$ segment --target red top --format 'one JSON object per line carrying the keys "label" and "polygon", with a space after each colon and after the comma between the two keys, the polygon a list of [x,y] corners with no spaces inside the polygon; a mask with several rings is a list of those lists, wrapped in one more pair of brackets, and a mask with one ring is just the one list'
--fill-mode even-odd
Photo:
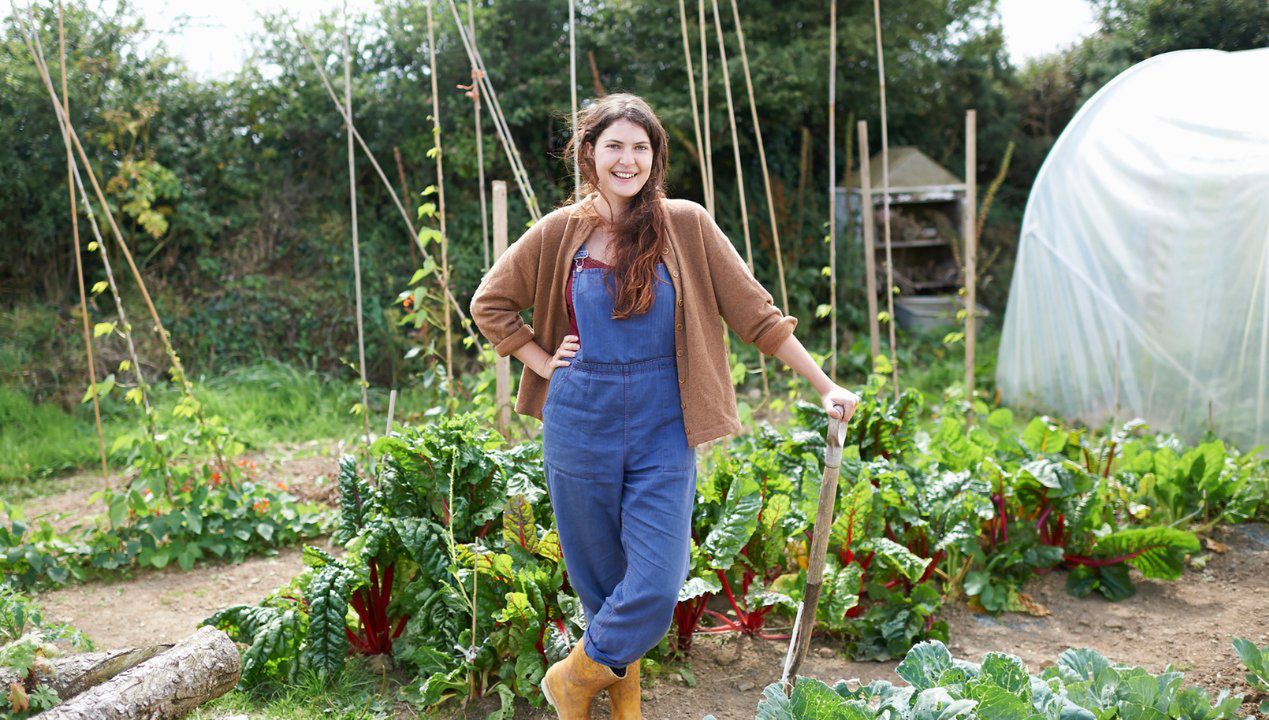
{"label": "red top", "polygon": [[[576,336],[580,339],[580,335],[577,324],[573,306],[573,295],[572,290],[574,273],[570,271],[566,284],[566,306],[568,313],[570,329],[572,335]],[[613,269],[611,266],[589,256],[582,258],[583,262],[582,269],[596,268]]]}

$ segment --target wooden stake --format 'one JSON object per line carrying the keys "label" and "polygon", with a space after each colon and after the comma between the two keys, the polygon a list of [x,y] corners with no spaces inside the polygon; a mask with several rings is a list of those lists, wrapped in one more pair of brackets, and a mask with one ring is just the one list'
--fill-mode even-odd
{"label": "wooden stake", "polygon": [[[76,267],[82,324],[82,332],[86,350],[88,374],[96,429],[99,442],[99,450],[103,483],[108,487],[109,474],[95,373],[95,364],[86,299],[86,293],[79,237],[77,201],[74,190],[74,158],[66,127],[63,127],[68,173],[67,183],[72,230],[73,250]],[[58,0],[59,59],[61,74],[63,113],[69,119],[65,41],[62,1]]]}
{"label": "wooden stake", "polygon": [[[569,41],[570,63],[569,67],[570,77],[571,117],[572,121],[570,130],[571,136],[576,137],[578,122],[578,103],[577,94],[575,24],[575,0],[569,0]],[[574,179],[574,203],[581,200],[581,178],[577,153],[574,151],[572,159]]]}
{"label": "wooden stake", "polygon": [[[853,243],[856,236],[855,217],[849,210],[851,191],[851,174],[855,165],[855,153],[854,136],[849,129],[855,126],[855,116],[852,111],[848,116],[845,126],[844,139],[844,153],[843,172],[839,183],[845,187],[843,229],[842,237],[844,244],[848,247]],[[839,332],[834,332],[838,348],[850,348],[849,338],[854,337],[848,328],[844,328]],[[832,299],[834,317],[835,319],[839,300],[839,294],[835,292]]]}
{"label": "wooden stake", "polygon": [[388,409],[385,427],[384,437],[387,437],[391,435],[397,394],[398,390],[394,388],[390,390]]}
{"label": "wooden stake", "polygon": [[800,242],[804,242],[802,235],[804,228],[803,218],[806,192],[808,179],[811,171],[811,152],[813,137],[810,131],[805,125],[801,127],[801,149],[796,203],[797,233]]}
{"label": "wooden stake", "polygon": [[690,49],[685,4],[684,0],[679,0],[681,29],[692,110],[696,146],[699,150],[697,159],[702,179],[702,190],[706,199],[709,194],[709,176],[705,159],[705,149],[703,144],[700,117],[695,79],[695,74]]}
{"label": "wooden stake", "polygon": [[880,353],[880,334],[878,318],[875,249],[875,209],[873,203],[871,183],[868,133],[866,121],[860,120],[857,125],[860,154],[861,202],[860,210],[862,223],[870,336],[870,346],[871,358],[875,359]]}
{"label": "wooden stake", "polygon": [[783,311],[787,315],[790,311],[780,239],[770,178],[753,87],[737,0],[731,0],[733,19],[735,24],[751,113],[762,172],[767,203],[783,306]]}
{"label": "wooden stake", "polygon": [[[730,127],[737,182],[740,210],[746,253],[746,261],[751,273],[756,275],[753,260],[747,206],[742,167],[728,65],[717,0],[711,0],[717,40],[724,81],[725,97],[727,102],[729,127]],[[769,386],[764,353],[758,352],[763,389],[763,399],[769,397]]]}
{"label": "wooden stake", "polygon": [[[409,188],[401,154],[398,147],[394,145],[393,150],[394,160],[397,167],[402,195],[410,204],[410,209],[414,211],[414,205],[411,199],[411,195]],[[412,263],[416,266],[419,264],[418,251],[416,245],[411,242],[410,246]]]}
{"label": "wooden stake", "polygon": [[347,158],[349,177],[351,232],[353,259],[355,304],[359,362],[358,366],[361,396],[361,404],[364,434],[367,451],[366,462],[369,466],[368,447],[371,440],[369,424],[368,385],[366,370],[363,312],[359,255],[359,243],[354,145],[351,122],[352,115],[351,94],[351,62],[348,26],[347,4],[346,0],[343,7],[345,23],[344,34],[344,93],[345,115],[349,120],[347,127]]}
{"label": "wooden stake", "polygon": [[836,167],[835,154],[836,148],[835,121],[836,98],[837,0],[830,0],[830,41],[828,107],[828,163],[829,239],[830,299],[830,378],[836,381],[837,339],[836,325],[837,315],[836,222]]}
{"label": "wooden stake", "polygon": [[879,0],[873,0],[880,94],[883,174],[883,214],[887,285],[886,289],[892,373],[893,395],[897,402],[899,394],[898,365],[894,308],[894,287],[891,236],[891,228],[888,162],[888,139],[884,61],[881,33]]}
{"label": "wooden stake", "polygon": [[[510,357],[497,357],[495,368],[496,382],[496,405],[497,411],[496,420],[498,431],[505,437],[509,437],[511,416],[510,388],[511,388]],[[493,181],[493,245],[496,261],[507,248],[508,240],[507,190],[506,181]]]}
{"label": "wooden stake", "polygon": [[601,80],[593,50],[587,52],[589,65],[592,77],[593,88],[597,97],[603,97],[608,94]]}
{"label": "wooden stake", "polygon": [[428,43],[431,73],[431,84],[433,115],[433,127],[432,132],[435,144],[435,154],[437,173],[438,212],[441,248],[441,281],[443,288],[442,298],[444,311],[446,384],[450,401],[454,401],[456,396],[454,387],[453,358],[452,318],[449,302],[450,296],[450,267],[448,261],[448,241],[446,222],[443,159],[444,154],[441,137],[439,99],[433,18],[430,0],[425,3],[428,32]]}
{"label": "wooden stake", "polygon": [[965,295],[966,301],[965,338],[965,376],[966,398],[972,406],[975,386],[976,296],[976,269],[977,239],[975,214],[977,201],[976,154],[976,111],[972,109],[966,111],[965,127],[966,141],[965,195],[962,231],[965,237]]}
{"label": "wooden stake", "polygon": [[[1120,343],[1117,339],[1115,349],[1114,377],[1113,392],[1113,401],[1110,428],[1113,433],[1116,421],[1119,415],[1120,399],[1121,357],[1120,351],[1121,347]],[[1209,431],[1212,431],[1212,404],[1209,399],[1208,410],[1209,408]]]}

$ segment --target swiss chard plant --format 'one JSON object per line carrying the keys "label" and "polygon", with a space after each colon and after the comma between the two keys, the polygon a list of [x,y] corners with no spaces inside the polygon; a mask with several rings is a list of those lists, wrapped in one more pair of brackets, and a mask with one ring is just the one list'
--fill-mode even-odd
{"label": "swiss chard plant", "polygon": [[494,695],[507,711],[516,695],[542,703],[537,687],[547,666],[565,655],[585,629],[585,616],[569,591],[556,530],[538,521],[551,522],[540,477],[540,446],[528,444],[508,449],[474,414],[447,418],[423,428],[405,428],[371,447],[377,462],[371,473],[360,472],[352,456],[340,462],[340,516],[333,540],[344,549],[340,557],[311,547],[305,550],[306,571],[259,606],[232,607],[207,619],[245,644],[243,686],[260,687],[293,682],[304,672],[335,678],[351,655],[376,656],[420,679],[406,689],[405,695],[425,709],[453,699]]}

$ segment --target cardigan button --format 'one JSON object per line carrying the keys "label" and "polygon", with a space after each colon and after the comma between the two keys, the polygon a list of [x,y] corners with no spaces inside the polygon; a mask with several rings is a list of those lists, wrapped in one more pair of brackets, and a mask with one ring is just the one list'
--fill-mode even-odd
{"label": "cardigan button", "polygon": [[668,255],[668,248],[663,248],[662,253],[664,255]]}
{"label": "cardigan button", "polygon": [[680,377],[679,381],[681,385],[682,384],[685,384],[685,378]]}
{"label": "cardigan button", "polygon": [[681,402],[681,409],[686,409],[686,404],[685,402]]}

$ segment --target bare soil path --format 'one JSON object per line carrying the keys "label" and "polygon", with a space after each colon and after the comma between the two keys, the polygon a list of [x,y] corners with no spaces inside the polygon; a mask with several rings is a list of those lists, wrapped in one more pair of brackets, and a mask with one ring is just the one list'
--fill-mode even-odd
{"label": "bare soil path", "polygon": [[[48,620],[69,623],[84,631],[101,650],[178,641],[193,632],[204,618],[225,607],[242,603],[255,603],[294,577],[303,567],[299,548],[284,548],[272,557],[252,557],[240,563],[201,563],[186,572],[174,564],[162,570],[138,570],[108,581],[89,582],[39,594],[38,600]],[[337,458],[342,449],[338,444],[311,442],[271,448],[267,453],[253,453],[246,457],[257,464],[258,478],[271,483],[282,482],[295,495],[305,501],[330,503],[335,501]],[[102,487],[99,473],[83,473],[58,480],[56,492],[22,503],[27,520],[46,519],[62,530],[103,509],[92,507],[89,498]],[[309,542],[331,550],[326,537]],[[110,482],[119,487],[126,478],[113,477]]]}

